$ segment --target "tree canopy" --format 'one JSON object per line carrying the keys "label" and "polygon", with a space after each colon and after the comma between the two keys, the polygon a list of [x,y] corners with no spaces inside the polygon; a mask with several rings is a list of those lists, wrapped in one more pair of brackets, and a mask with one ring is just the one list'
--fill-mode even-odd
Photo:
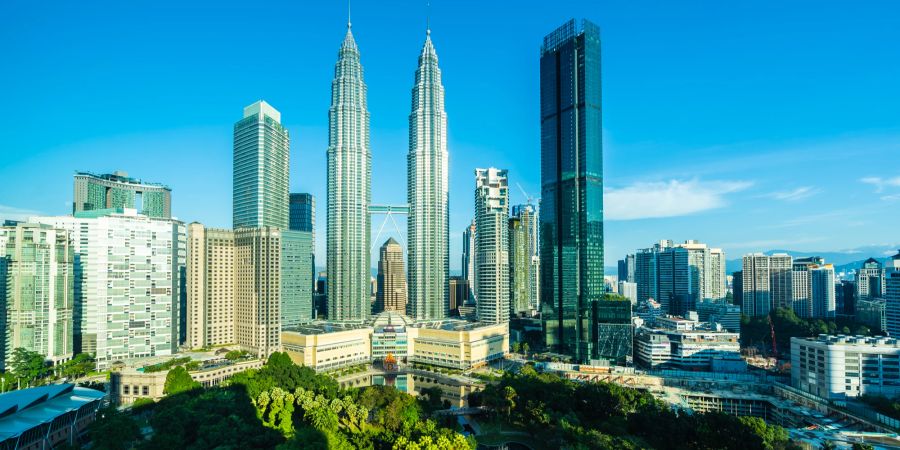
{"label": "tree canopy", "polygon": [[178,366],[168,372],[164,387],[164,393],[167,394],[178,394],[177,393],[199,388],[201,386],[199,382],[195,382],[185,367]]}

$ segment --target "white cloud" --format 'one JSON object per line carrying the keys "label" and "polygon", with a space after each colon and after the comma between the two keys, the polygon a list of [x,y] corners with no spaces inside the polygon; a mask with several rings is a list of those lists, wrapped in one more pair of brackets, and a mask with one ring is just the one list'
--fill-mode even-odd
{"label": "white cloud", "polygon": [[885,187],[900,187],[900,176],[891,178],[873,177],[865,177],[859,180],[863,183],[873,185],[876,189],[875,193],[880,193],[884,191]]}
{"label": "white cloud", "polygon": [[789,191],[775,192],[771,193],[769,196],[777,200],[786,201],[798,201],[810,197],[819,193],[822,189],[810,186],[803,186]]}
{"label": "white cloud", "polygon": [[5,220],[27,220],[29,217],[34,216],[44,215],[42,212],[14,207],[0,204],[0,221]]}
{"label": "white cloud", "polygon": [[607,188],[604,195],[605,204],[604,219],[609,220],[629,220],[683,216],[726,206],[725,195],[746,189],[753,184],[745,181],[702,181],[694,179],[689,181],[672,180],[665,182],[639,182],[623,188]]}

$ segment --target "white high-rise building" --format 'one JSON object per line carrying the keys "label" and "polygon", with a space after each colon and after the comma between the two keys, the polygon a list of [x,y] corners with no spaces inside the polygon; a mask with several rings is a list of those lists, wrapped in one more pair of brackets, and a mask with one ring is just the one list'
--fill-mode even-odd
{"label": "white high-rise building", "polygon": [[834,280],[835,278],[833,265],[824,263],[824,259],[819,257],[811,257],[807,258],[799,258],[793,261],[792,280],[792,306],[794,311],[799,317],[810,318],[833,318],[836,313]]}
{"label": "white high-rise building", "polygon": [[487,323],[501,323],[508,322],[510,318],[508,224],[508,184],[507,171],[493,168],[475,170],[476,178],[475,201],[476,219],[475,248],[475,259],[477,284],[476,303],[476,314],[479,321]]}
{"label": "white high-rise building", "polygon": [[755,253],[743,256],[743,303],[742,307],[744,315],[753,316],[766,316],[773,308],[786,307],[791,307],[793,302],[792,281],[792,256],[785,254],[776,254],[769,256],[759,253]]}
{"label": "white high-rise building", "polygon": [[366,87],[364,83],[360,55],[348,22],[348,29],[339,51],[332,87],[331,105],[329,109],[329,134],[327,154],[327,255],[326,262],[328,285],[328,319],[333,320],[365,320],[370,314],[370,265],[370,219],[368,209],[371,198],[371,161],[369,127],[369,115],[366,102]]}
{"label": "white high-rise building", "polygon": [[408,188],[409,216],[408,221],[408,298],[407,309],[410,316],[416,319],[440,319],[449,315],[449,235],[447,121],[444,105],[444,92],[437,56],[427,29],[425,42],[419,56],[412,96],[412,108],[409,119]]}
{"label": "white high-rise building", "polygon": [[180,294],[181,278],[185,268],[186,236],[184,224],[176,220],[156,218],[138,214],[135,209],[125,209],[120,212],[94,211],[79,213],[74,216],[34,217],[29,220],[68,230],[76,258],[75,313],[76,352],[95,354],[98,368],[106,369],[115,361],[173,354],[179,343]]}

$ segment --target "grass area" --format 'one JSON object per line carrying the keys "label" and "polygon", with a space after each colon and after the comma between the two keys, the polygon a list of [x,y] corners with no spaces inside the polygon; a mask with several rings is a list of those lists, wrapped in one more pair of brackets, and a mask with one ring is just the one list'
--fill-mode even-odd
{"label": "grass area", "polygon": [[502,424],[501,422],[492,420],[493,421],[478,422],[481,433],[475,436],[478,443],[488,445],[497,445],[511,441],[518,442],[527,445],[535,450],[552,450],[541,443],[534,441],[526,429],[508,424]]}

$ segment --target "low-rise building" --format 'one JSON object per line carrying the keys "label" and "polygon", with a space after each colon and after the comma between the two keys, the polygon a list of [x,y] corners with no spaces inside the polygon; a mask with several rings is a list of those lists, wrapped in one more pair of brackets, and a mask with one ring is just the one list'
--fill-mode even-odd
{"label": "low-rise building", "polygon": [[635,337],[635,356],[640,364],[650,369],[667,368],[695,371],[741,371],[747,369],[740,356],[739,334],[723,331],[720,326],[710,329],[650,329],[642,328]]}
{"label": "low-rise building", "polygon": [[509,352],[509,332],[507,323],[489,324],[453,319],[418,321],[396,312],[386,312],[374,316],[366,323],[352,323],[319,321],[282,331],[282,348],[287,352],[295,363],[304,365],[321,372],[334,370],[352,365],[382,360],[389,354],[401,362],[414,362],[455,369],[466,370],[485,365],[491,361],[503,358]]}
{"label": "low-rise building", "polygon": [[[169,370],[162,370],[148,373],[143,367],[127,367],[123,369],[111,372],[109,390],[111,403],[118,405],[129,405],[139,398],[146,398],[157,401],[163,398],[166,378]],[[262,359],[251,359],[231,362],[221,357],[200,361],[200,368],[188,371],[193,380],[200,383],[204,387],[216,386],[238,373],[251,369],[257,369],[263,366],[264,362]]]}
{"label": "low-rise building", "polygon": [[791,379],[793,387],[825,399],[840,399],[865,395],[878,395],[893,397],[900,394],[900,341],[894,338],[833,335],[822,335],[817,338],[791,338]]}
{"label": "low-rise building", "polygon": [[723,300],[703,300],[697,304],[697,311],[700,322],[717,323],[729,331],[736,333],[740,333],[740,328],[741,306],[728,303]]}
{"label": "low-rise building", "polygon": [[77,443],[80,437],[94,420],[105,394],[96,390],[64,383],[25,389],[0,394],[0,449],[33,449],[56,448]]}

